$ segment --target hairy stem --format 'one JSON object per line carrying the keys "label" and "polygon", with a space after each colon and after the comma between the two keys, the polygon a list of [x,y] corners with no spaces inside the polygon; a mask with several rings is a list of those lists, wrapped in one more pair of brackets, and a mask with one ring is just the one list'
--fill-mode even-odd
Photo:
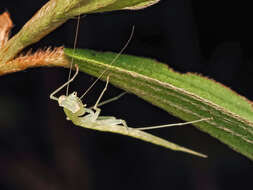
{"label": "hairy stem", "polygon": [[[25,26],[0,49],[0,66],[14,58],[16,55],[26,47],[38,41],[42,38],[61,25],[69,19],[82,14],[87,14],[97,12],[113,11],[117,10],[128,9],[135,10],[145,8],[159,2],[159,0],[128,0],[126,1],[118,0],[62,0],[50,0],[24,25]],[[0,32],[1,30],[1,21],[0,23]]]}
{"label": "hairy stem", "polygon": [[2,65],[0,65],[0,76],[3,75],[20,71],[33,67],[41,67],[45,66],[49,67],[54,66],[65,67],[69,67],[69,62],[64,55],[63,47],[59,47],[52,50],[50,48],[44,51],[40,50],[34,53],[35,54],[27,53],[26,55],[22,55],[17,58],[6,63]]}

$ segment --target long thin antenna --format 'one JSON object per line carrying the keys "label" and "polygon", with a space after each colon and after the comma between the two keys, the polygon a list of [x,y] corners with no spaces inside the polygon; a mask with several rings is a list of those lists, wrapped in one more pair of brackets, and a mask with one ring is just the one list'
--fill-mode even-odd
{"label": "long thin antenna", "polygon": [[[80,23],[80,13],[77,18],[77,22],[75,32],[74,47],[73,46],[74,50],[74,54],[75,53],[77,42],[78,35],[79,31]],[[68,77],[68,80],[70,80],[72,71],[73,63],[73,61],[74,59],[72,55],[70,66]],[[68,83],[66,90],[66,96],[68,96],[69,92],[69,85]]]}
{"label": "long thin antenna", "polygon": [[[126,49],[132,38],[134,33],[134,30],[135,26],[133,26],[132,29],[130,36],[128,40],[124,46],[121,50],[114,58],[109,65],[110,66],[114,63],[123,52]],[[99,76],[92,84],[84,93],[80,98],[81,99],[88,93],[97,82],[104,74],[106,72],[110,69],[109,68],[108,66]]]}

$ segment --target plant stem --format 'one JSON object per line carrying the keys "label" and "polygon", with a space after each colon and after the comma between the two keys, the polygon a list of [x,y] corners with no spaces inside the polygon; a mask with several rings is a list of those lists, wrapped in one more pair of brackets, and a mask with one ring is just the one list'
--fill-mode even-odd
{"label": "plant stem", "polygon": [[52,50],[48,49],[44,51],[40,50],[34,53],[35,54],[27,53],[27,54],[22,56],[22,55],[17,58],[6,63],[2,65],[0,65],[0,76],[3,75],[24,70],[28,68],[34,67],[49,66],[47,67],[56,66],[65,67],[69,67],[69,62],[64,55],[63,47],[59,47]]}
{"label": "plant stem", "polygon": [[59,13],[55,10],[57,9],[57,5],[56,0],[51,0],[42,7],[34,16],[30,21],[25,24],[18,34],[17,34],[8,41],[5,46],[0,49],[0,66],[10,60],[25,47],[38,41],[56,28],[62,24],[67,20],[67,18],[61,19],[57,13]]}

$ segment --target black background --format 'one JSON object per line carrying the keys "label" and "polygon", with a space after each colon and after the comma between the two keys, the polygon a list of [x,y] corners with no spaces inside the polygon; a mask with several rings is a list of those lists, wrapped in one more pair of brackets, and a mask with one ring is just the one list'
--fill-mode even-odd
{"label": "black background", "polygon": [[[252,186],[252,161],[233,151],[225,145],[205,134],[190,126],[157,130],[153,133],[169,140],[201,152],[207,154],[210,158],[204,159],[183,153],[171,151],[164,148],[119,135],[98,132],[76,127],[70,122],[65,120],[65,115],[57,103],[49,99],[49,94],[61,84],[67,80],[68,71],[61,68],[36,68],[0,77],[0,190],[38,189],[62,190],[87,189],[188,189],[192,190],[205,189],[244,189]],[[78,47],[98,50],[119,52],[128,39],[133,25],[135,25],[135,34],[125,53],[140,56],[154,58],[167,64],[174,69],[181,72],[197,72],[221,82],[249,99],[253,100],[252,80],[253,76],[252,53],[252,12],[250,4],[227,1],[209,0],[204,1],[176,0],[161,0],[161,2],[149,8],[138,11],[119,11],[111,13],[95,14],[82,18],[78,39]],[[133,95],[126,95],[119,100],[103,107],[103,115],[112,115],[127,121],[129,126],[137,127],[179,122],[180,120],[171,116],[162,110],[149,104]],[[46,1],[39,0],[33,1],[1,0],[0,4],[1,12],[8,10],[15,25],[11,33],[16,34],[25,23]],[[35,50],[39,48],[60,46],[73,47],[74,35],[76,21],[74,18],[31,47]],[[70,89],[83,93],[96,78],[91,77],[81,73]],[[99,82],[91,92],[86,96],[85,103],[92,105],[103,88],[104,82]],[[111,85],[104,98],[109,98],[123,92]]]}

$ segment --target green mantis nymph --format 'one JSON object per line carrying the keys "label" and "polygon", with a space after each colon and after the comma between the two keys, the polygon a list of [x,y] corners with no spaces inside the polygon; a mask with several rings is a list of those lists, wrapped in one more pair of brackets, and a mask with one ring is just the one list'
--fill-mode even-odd
{"label": "green mantis nymph", "polygon": [[67,117],[67,120],[71,120],[74,124],[78,126],[95,130],[107,132],[116,133],[132,137],[158,145],[177,151],[187,152],[188,153],[202,157],[208,157],[205,155],[173,143],[143,131],[143,130],[148,129],[160,128],[165,127],[176,126],[190,124],[198,122],[202,122],[211,119],[209,118],[205,118],[189,122],[172,124],[167,125],[155,126],[143,128],[134,128],[128,127],[125,121],[111,116],[100,116],[101,109],[97,107],[106,104],[116,99],[114,98],[101,103],[99,103],[101,99],[107,88],[109,81],[109,77],[108,75],[105,87],[97,100],[95,105],[91,108],[87,108],[85,103],[84,105],[79,97],[78,97],[76,92],[74,92],[69,95],[62,95],[58,98],[54,95],[66,86],[73,81],[78,74],[79,70],[78,66],[75,64],[76,71],[72,78],[53,92],[50,95],[50,99],[58,101],[59,105],[64,108],[64,111]]}

